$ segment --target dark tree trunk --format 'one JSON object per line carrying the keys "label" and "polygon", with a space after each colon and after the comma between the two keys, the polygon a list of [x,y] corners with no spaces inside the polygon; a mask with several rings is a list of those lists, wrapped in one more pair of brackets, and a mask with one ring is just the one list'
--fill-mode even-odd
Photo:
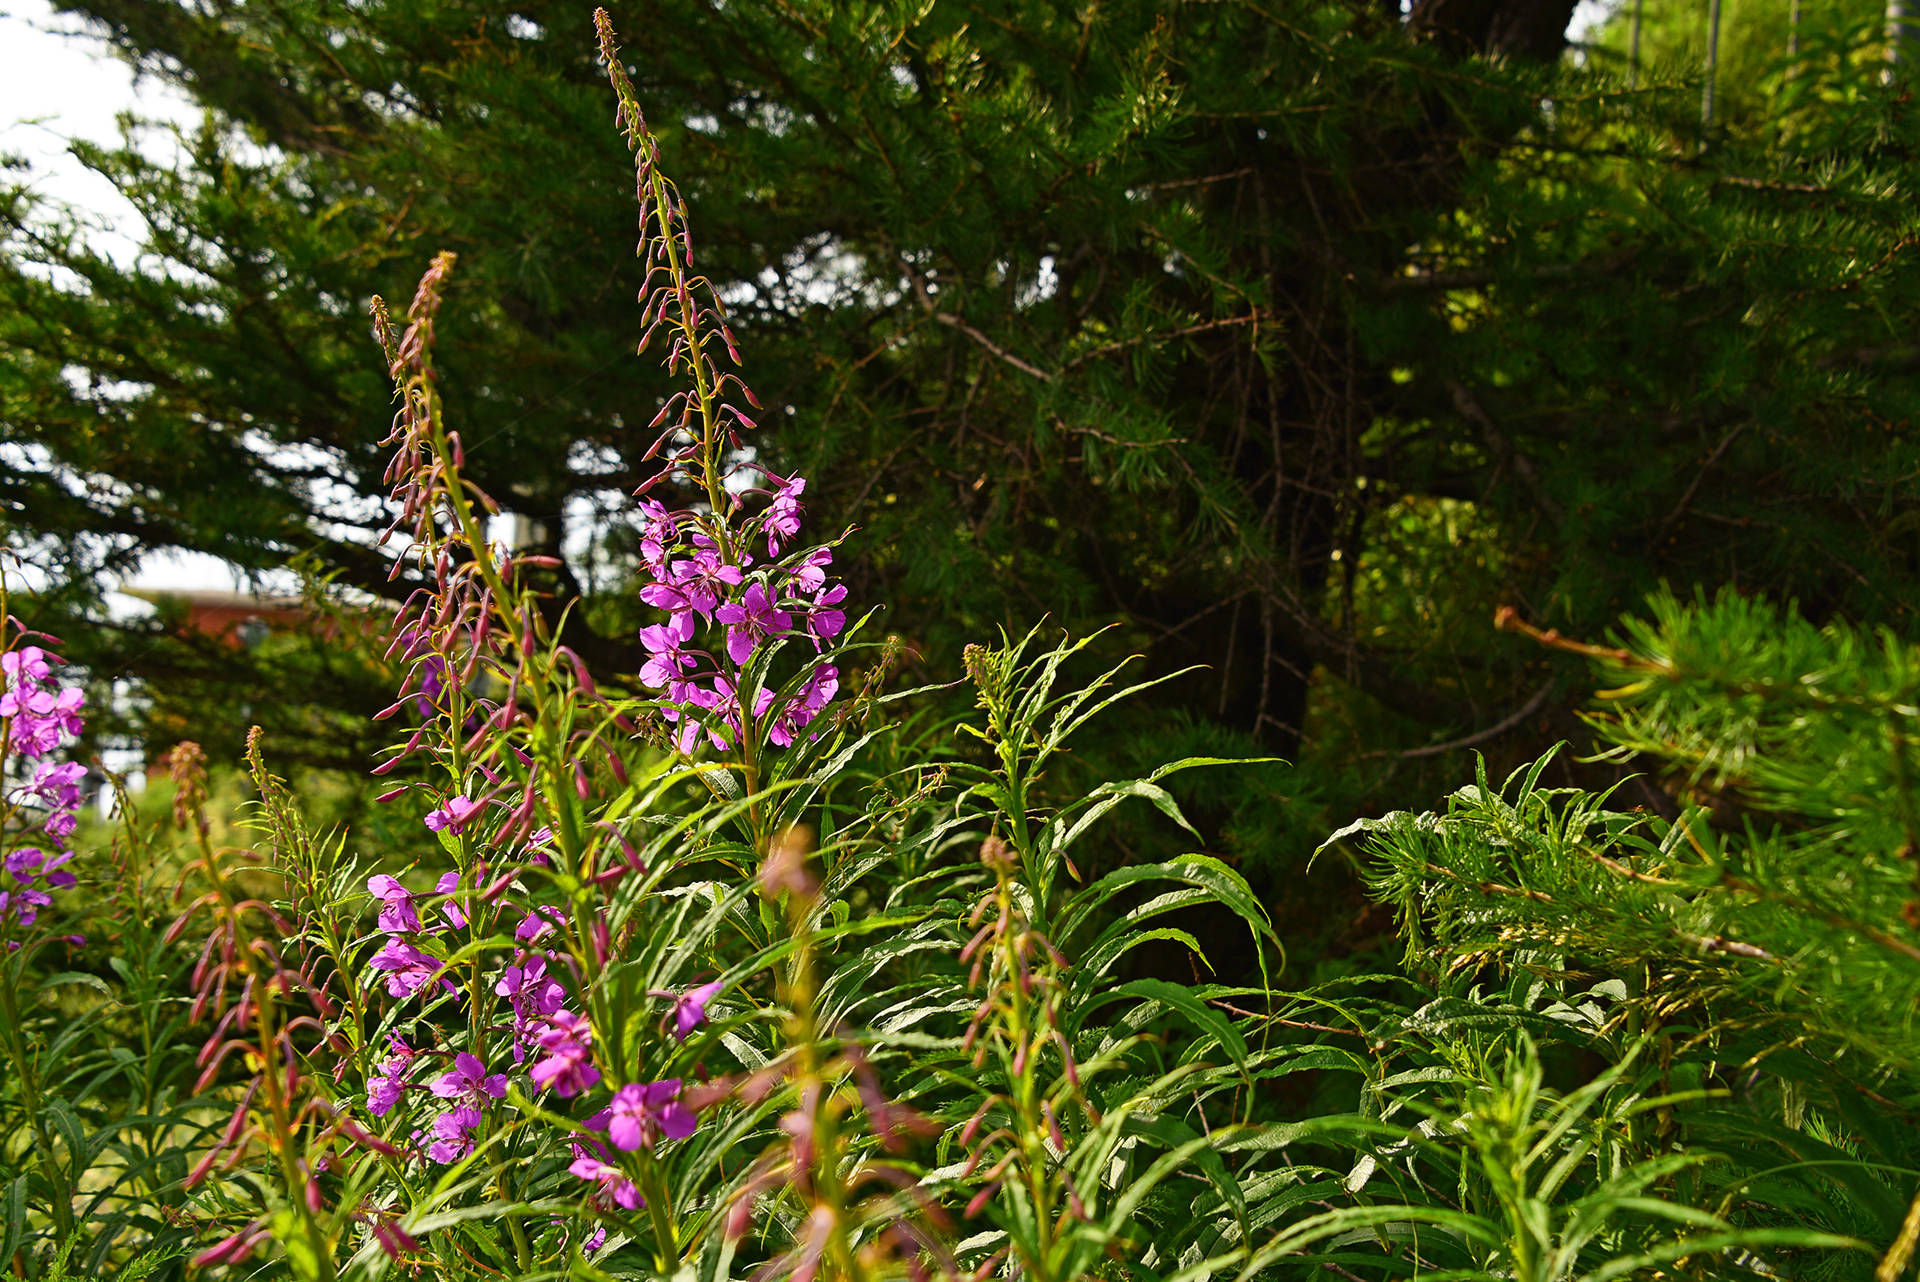
{"label": "dark tree trunk", "polygon": [[1415,28],[1461,51],[1504,56],[1526,61],[1545,62],[1558,58],[1567,45],[1566,32],[1578,0],[1415,0],[1408,22]]}

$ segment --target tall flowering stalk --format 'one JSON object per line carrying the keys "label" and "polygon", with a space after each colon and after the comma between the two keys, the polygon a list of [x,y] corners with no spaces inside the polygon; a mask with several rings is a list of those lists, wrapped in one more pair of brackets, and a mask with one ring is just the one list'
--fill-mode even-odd
{"label": "tall flowering stalk", "polygon": [[[711,283],[695,272],[686,217],[620,67],[605,14],[596,16],[625,131],[636,152],[646,337],[668,330],[667,370],[689,381],[662,409],[648,456],[661,462],[640,503],[641,599],[660,613],[638,636],[647,657],[629,687],[602,686],[558,636],[526,572],[547,563],[487,542],[484,523],[499,507],[470,479],[461,433],[446,422],[434,361],[438,321],[457,264],[442,253],[423,277],[400,327],[376,298],[373,319],[400,402],[389,437],[394,537],[406,541],[392,573],[418,579],[392,626],[389,654],[405,669],[394,703],[380,715],[406,728],[377,773],[397,778],[384,800],[424,794],[422,821],[447,858],[442,868],[377,870],[364,880],[375,931],[360,945],[326,934],[323,952],[346,997],[334,1023],[360,1084],[349,1095],[388,1178],[355,1207],[363,1251],[451,1260],[455,1245],[422,1229],[480,1179],[507,1234],[501,1265],[522,1272],[631,1241],[664,1274],[711,1241],[717,1198],[688,1183],[681,1151],[737,1078],[701,1083],[710,1007],[768,963],[752,958],[728,968],[711,942],[811,793],[807,764],[838,738],[839,653],[846,639],[845,588],[828,580],[832,546],[798,546],[805,482],[751,464],[739,435],[754,424],[735,403],[758,404],[733,367],[739,356]],[[552,1189],[555,1137],[581,1214],[555,1222],[536,1191]],[[680,797],[691,782],[714,799],[689,813]],[[698,978],[702,958],[720,963],[721,978]],[[724,876],[700,881],[702,865],[719,865]],[[696,913],[689,886],[713,905]]]}
{"label": "tall flowering stalk", "polygon": [[287,874],[305,834],[289,831],[284,793],[264,769],[257,727],[249,737],[248,763],[261,796],[263,849],[218,849],[210,842],[205,757],[196,743],[181,743],[169,755],[176,825],[186,832],[198,856],[185,867],[181,891],[197,880],[202,887],[168,932],[175,939],[196,925],[206,933],[192,977],[192,1019],[212,1023],[199,1058],[198,1093],[217,1085],[235,1063],[247,1065],[227,1127],[187,1174],[188,1187],[220,1183],[224,1175],[265,1159],[279,1189],[193,1258],[199,1266],[234,1265],[276,1247],[302,1282],[333,1282],[338,1243],[353,1229],[357,1158],[366,1149],[385,1149],[330,1092],[312,1070],[336,1061],[346,1046],[328,1022],[336,1008],[298,950],[301,932],[289,917]]}
{"label": "tall flowering stalk", "polygon": [[[650,497],[642,501],[643,601],[667,612],[667,620],[640,633],[650,656],[639,677],[663,695],[677,750],[691,754],[704,740],[738,764],[744,794],[755,798],[767,781],[767,755],[801,740],[839,693],[841,674],[828,652],[846,630],[845,587],[828,579],[832,545],[794,548],[802,526],[805,477],[781,477],[745,459],[741,432],[756,425],[732,398],[759,410],[759,400],[738,372],[740,353],[716,289],[695,267],[693,241],[679,189],[662,171],[657,146],[623,66],[609,16],[600,8],[594,13],[601,55],[616,97],[616,120],[634,153],[640,233],[642,352],[664,331],[668,372],[685,374],[691,385],[667,397],[647,429],[659,431],[644,456],[662,463],[641,494],[667,483],[694,490],[703,502],[675,511]],[[764,852],[779,823],[766,803],[750,801],[754,846]],[[792,642],[814,651],[783,684],[774,681],[774,655]],[[756,513],[744,514],[749,495],[768,500]]]}
{"label": "tall flowering stalk", "polygon": [[[1118,666],[1086,684],[1057,693],[1064,667],[1087,643],[1074,641],[1035,653],[1033,634],[1000,647],[969,646],[963,657],[987,724],[968,728],[988,749],[993,763],[957,771],[990,828],[977,851],[987,879],[965,921],[972,933],[958,951],[975,1004],[963,1038],[976,1104],[955,1137],[964,1156],[957,1182],[967,1220],[994,1226],[973,1275],[1013,1274],[1043,1282],[1066,1282],[1158,1252],[1139,1214],[1160,1185],[1177,1173],[1204,1172],[1224,1208],[1213,1246],[1235,1245],[1221,1260],[1246,1251],[1250,1228],[1243,1197],[1214,1151],[1234,1141],[1251,1081],[1251,1054],[1239,1030],[1183,987],[1157,979],[1122,979],[1118,965],[1140,943],[1176,940],[1204,964],[1207,949],[1167,915],[1210,899],[1243,918],[1258,947],[1274,938],[1262,911],[1240,876],[1205,854],[1118,868],[1091,880],[1074,864],[1072,849],[1100,819],[1129,797],[1146,800],[1174,823],[1192,830],[1160,780],[1180,770],[1228,762],[1194,757],[1164,765],[1144,778],[1109,782],[1056,809],[1043,804],[1042,773],[1076,730],[1118,700],[1155,682],[1114,689]],[[1162,1037],[1141,1031],[1163,1021],[1185,1043],[1177,1057],[1164,1054]],[[1115,1002],[1132,1003],[1116,1021]]]}
{"label": "tall flowering stalk", "polygon": [[57,1139],[44,1105],[40,1049],[23,1023],[20,997],[32,990],[26,980],[37,954],[52,944],[85,942],[77,935],[56,935],[43,918],[55,908],[55,894],[76,885],[69,840],[76,826],[87,768],[59,756],[83,730],[84,691],[59,679],[59,656],[34,640],[57,646],[58,640],[28,631],[10,612],[5,576],[0,574],[0,951],[0,1042],[20,1098],[46,1200],[44,1208],[61,1240],[73,1229],[73,1202],[85,1156]]}
{"label": "tall flowering stalk", "polygon": [[730,1240],[745,1236],[761,1199],[779,1196],[796,1227],[788,1244],[775,1244],[756,1277],[810,1282],[820,1277],[858,1282],[894,1277],[954,1276],[958,1269],[945,1237],[951,1221],[914,1171],[899,1160],[916,1141],[938,1134],[938,1128],[911,1108],[889,1097],[857,1037],[824,1026],[819,989],[823,888],[810,866],[812,832],[798,825],[779,834],[761,870],[761,891],[768,903],[782,908],[790,947],[777,992],[784,1011],[785,1053],[739,1085],[736,1093],[751,1101],[782,1087],[786,1106],[778,1122],[779,1137],[762,1152],[731,1192],[726,1232]]}

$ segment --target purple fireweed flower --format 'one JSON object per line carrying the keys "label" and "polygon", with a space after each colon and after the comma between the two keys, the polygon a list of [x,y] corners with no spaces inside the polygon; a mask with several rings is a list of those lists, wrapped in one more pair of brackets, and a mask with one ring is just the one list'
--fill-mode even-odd
{"label": "purple fireweed flower", "polygon": [[408,1085],[401,1079],[384,1075],[378,1075],[367,1078],[367,1106],[369,1113],[377,1117],[385,1116],[399,1101]]}
{"label": "purple fireweed flower", "polygon": [[821,546],[810,550],[791,567],[792,586],[798,593],[809,594],[819,591],[825,584],[826,577],[825,568],[832,560],[832,548]]}
{"label": "purple fireweed flower", "polygon": [[608,1136],[613,1144],[624,1151],[633,1151],[643,1145],[651,1150],[657,1138],[686,1139],[697,1127],[696,1113],[679,1099],[681,1079],[669,1079],[647,1084],[628,1084],[617,1091],[609,1108]]}
{"label": "purple fireweed flower", "polygon": [[28,847],[21,847],[7,854],[4,861],[5,871],[20,882],[30,881],[34,877],[45,860],[45,853],[38,848]]}
{"label": "purple fireweed flower", "polygon": [[727,652],[735,664],[745,664],[764,639],[783,636],[791,631],[792,619],[788,613],[777,608],[769,597],[764,583],[756,582],[749,585],[740,603],[727,602],[719,606],[715,618],[728,625]]}
{"label": "purple fireweed flower", "polygon": [[787,746],[822,712],[837,692],[839,684],[837,667],[824,663],[810,671],[795,696],[784,705],[780,715],[768,729],[768,741],[777,746]]}
{"label": "purple fireweed flower", "polygon": [[[368,962],[373,970],[387,972],[387,991],[395,997],[411,997],[429,985],[441,967],[440,962],[400,937],[389,937],[383,946]],[[442,978],[440,982],[447,992],[456,991],[450,980]]]}
{"label": "purple fireweed flower", "polygon": [[844,611],[837,608],[847,595],[847,590],[844,585],[835,585],[816,594],[808,611],[807,628],[815,639],[815,649],[819,649],[822,642],[832,641],[845,629],[846,616]]}
{"label": "purple fireweed flower", "polygon": [[[675,740],[682,754],[690,754],[700,732],[706,734],[718,751],[726,751],[731,744],[721,727],[736,737],[743,732],[739,698],[734,684],[727,677],[715,674],[711,688],[691,687],[690,702],[714,715],[706,722],[689,718],[684,722]],[[756,719],[765,715],[773,703],[774,695],[763,687],[756,692],[753,715]],[[678,709],[666,708],[662,713],[671,721],[681,720]]]}
{"label": "purple fireweed flower", "polygon": [[667,556],[678,540],[676,520],[673,513],[657,500],[643,499],[639,505],[641,520],[640,530],[642,559],[651,576],[656,580],[669,578]]}
{"label": "purple fireweed flower", "polygon": [[527,913],[515,931],[516,942],[527,944],[537,942],[565,923],[560,911],[551,907],[536,907]]}
{"label": "purple fireweed flower", "polygon": [[691,634],[695,609],[692,597],[678,584],[668,579],[645,584],[640,591],[640,598],[647,604],[669,612],[672,622],[677,626],[683,624]]}
{"label": "purple fireweed flower", "polygon": [[501,1100],[506,1094],[507,1074],[487,1074],[484,1064],[474,1054],[462,1052],[455,1056],[455,1066],[432,1084],[430,1089],[435,1096],[445,1099],[466,1100],[477,1105],[483,1103],[485,1096]]}
{"label": "purple fireweed flower", "polygon": [[777,556],[782,540],[789,539],[800,531],[803,509],[798,497],[806,488],[806,479],[796,476],[780,486],[763,518],[767,536],[768,556]]}
{"label": "purple fireweed flower", "polygon": [[811,714],[818,715],[839,691],[839,675],[837,667],[831,664],[821,664],[809,672],[796,695],[797,702]]}
{"label": "purple fireweed flower", "polygon": [[565,989],[546,973],[548,958],[539,954],[527,956],[520,964],[507,967],[493,989],[496,994],[507,998],[517,1006],[523,1006],[534,1016],[543,1017],[558,1013],[565,1000]]}
{"label": "purple fireweed flower", "polygon": [[[604,1244],[608,1235],[604,1225],[596,1225],[593,1231],[584,1241],[581,1248],[583,1255],[591,1255],[598,1251]],[[645,1199],[639,1199],[643,1205]],[[637,1190],[634,1196],[638,1199]]]}
{"label": "purple fireweed flower", "polygon": [[742,584],[744,576],[739,566],[722,561],[717,550],[710,546],[697,549],[689,559],[674,562],[673,568],[677,582],[695,609],[705,617],[710,617],[728,588]]}
{"label": "purple fireweed flower", "polygon": [[379,928],[390,933],[412,933],[421,930],[421,925],[414,908],[412,894],[392,876],[379,874],[369,878],[367,884],[368,892],[381,901],[377,922]]}
{"label": "purple fireweed flower", "polygon": [[73,886],[77,882],[74,874],[62,870],[62,866],[74,858],[70,851],[63,851],[46,858],[40,867],[39,874],[42,880],[50,887],[59,889]]}
{"label": "purple fireweed flower", "polygon": [[649,658],[639,671],[640,681],[650,688],[667,690],[667,697],[676,701],[685,701],[688,684],[685,674],[697,667],[698,659],[680,648],[693,635],[692,615],[677,615],[669,624],[646,627],[640,631],[639,638],[649,652]]}
{"label": "purple fireweed flower", "polygon": [[[720,547],[709,533],[696,529],[689,537],[688,542],[695,547],[718,553]],[[753,564],[753,557],[744,547],[736,546],[734,553],[734,563],[744,570]],[[734,507],[738,507],[737,498]]]}
{"label": "purple fireweed flower", "polygon": [[707,1005],[724,987],[723,981],[718,980],[696,987],[683,994],[655,990],[651,995],[669,997],[673,1003],[671,1014],[674,1024],[674,1036],[677,1042],[684,1043],[692,1032],[707,1022]]}
{"label": "purple fireweed flower", "polygon": [[10,687],[22,681],[33,682],[43,682],[51,678],[51,670],[46,653],[41,647],[29,645],[0,655],[0,672],[4,673]]}
{"label": "purple fireweed flower", "polygon": [[550,866],[551,861],[545,849],[554,841],[554,833],[549,826],[540,826],[528,837],[526,845],[529,859],[540,866]]}
{"label": "purple fireweed flower", "polygon": [[618,1168],[589,1152],[576,1142],[572,1147],[575,1158],[569,1168],[570,1173],[581,1179],[597,1184],[597,1195],[606,1197],[616,1205],[628,1210],[638,1210],[646,1204],[636,1186]]}
{"label": "purple fireweed flower", "polygon": [[39,909],[50,905],[52,901],[48,894],[30,887],[22,887],[9,892],[0,892],[0,921],[10,913],[22,926],[32,926],[37,919]]}
{"label": "purple fireweed flower", "polygon": [[[691,755],[704,733],[717,751],[726,751],[730,744],[719,728],[689,715],[674,707],[664,707],[661,712],[666,721],[679,723],[672,739],[676,748],[683,755]],[[698,706],[707,707],[716,700],[713,693],[696,686],[687,691],[688,701]]]}
{"label": "purple fireweed flower", "polygon": [[524,1062],[529,1041],[528,1030],[536,1022],[559,1011],[564,1004],[566,995],[563,987],[545,972],[548,960],[544,955],[534,954],[521,959],[520,964],[507,967],[493,989],[496,994],[507,998],[514,1013],[513,1038],[513,1057],[516,1064]]}
{"label": "purple fireweed flower", "polygon": [[48,816],[42,823],[41,827],[46,834],[56,842],[64,846],[77,826],[77,815],[71,811],[56,811]]}
{"label": "purple fireweed flower", "polygon": [[537,1035],[536,1042],[548,1056],[535,1065],[530,1075],[536,1087],[553,1090],[563,1098],[576,1096],[596,1085],[602,1076],[591,1060],[592,1031],[588,1021],[572,1012],[560,1011],[548,1017],[548,1026]]}
{"label": "purple fireweed flower", "polygon": [[467,1155],[472,1149],[471,1132],[483,1121],[480,1109],[466,1104],[436,1116],[431,1128],[437,1140],[428,1147],[428,1156],[437,1163],[446,1164],[454,1162]]}
{"label": "purple fireweed flower", "polygon": [[410,1086],[406,1079],[417,1053],[396,1033],[390,1036],[390,1044],[396,1053],[379,1064],[379,1074],[368,1078],[368,1110],[375,1116],[383,1116],[391,1110]]}
{"label": "purple fireweed flower", "polygon": [[87,767],[75,762],[40,765],[27,789],[49,808],[56,810],[73,810],[81,804],[82,796],[79,785],[87,773]]}
{"label": "purple fireweed flower", "polygon": [[450,799],[446,805],[429,813],[424,820],[425,826],[432,831],[446,830],[458,835],[470,820],[482,807],[480,802],[461,796]]}
{"label": "purple fireweed flower", "polygon": [[44,762],[36,770],[33,778],[16,793],[16,800],[22,803],[35,803],[47,813],[38,818],[37,826],[56,843],[63,846],[77,825],[77,812],[84,800],[80,785],[86,776],[88,768],[75,762],[58,763]]}
{"label": "purple fireweed flower", "polygon": [[[441,905],[441,912],[455,929],[465,929],[469,920],[457,902],[449,901]],[[459,889],[460,875],[457,871],[450,871],[441,875],[436,884],[436,891],[440,894],[451,894]]]}

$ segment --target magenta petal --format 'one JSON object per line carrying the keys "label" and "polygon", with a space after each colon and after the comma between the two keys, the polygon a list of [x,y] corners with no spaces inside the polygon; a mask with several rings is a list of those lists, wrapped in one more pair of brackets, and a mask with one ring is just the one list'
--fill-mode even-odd
{"label": "magenta petal", "polygon": [[685,1139],[693,1133],[697,1125],[697,1115],[688,1107],[676,1099],[659,1111],[659,1123],[662,1131],[668,1138],[676,1140]]}
{"label": "magenta petal", "polygon": [[608,1128],[608,1136],[614,1145],[624,1151],[632,1151],[640,1147],[642,1142],[642,1128],[637,1117],[632,1114],[623,1113],[613,1118]]}

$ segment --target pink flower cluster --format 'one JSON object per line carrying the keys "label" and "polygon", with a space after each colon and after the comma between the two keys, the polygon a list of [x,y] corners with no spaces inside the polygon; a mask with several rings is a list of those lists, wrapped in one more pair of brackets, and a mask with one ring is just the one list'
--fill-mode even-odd
{"label": "pink flower cluster", "polygon": [[[567,989],[554,975],[564,962],[538,946],[563,920],[551,907],[526,912],[515,931],[517,950],[489,987],[505,1001],[513,1019],[504,1029],[515,1066],[532,1062],[527,1072],[531,1087],[567,1100],[591,1092],[604,1078],[594,1059],[591,1022],[567,1006]],[[476,1050],[456,1053],[452,1068],[429,1084],[410,1080],[420,1052],[395,1033],[389,1054],[367,1082],[367,1111],[381,1117],[402,1105],[409,1090],[424,1087],[446,1104],[415,1136],[426,1141],[425,1156],[438,1163],[452,1163],[468,1155],[491,1102],[505,1098],[508,1074],[491,1072]],[[376,924],[389,936],[368,963],[394,998],[411,998],[437,985],[451,995],[460,991],[418,941],[447,927],[424,926],[414,893],[391,875],[379,874],[368,879],[367,888],[379,905]],[[620,1087],[607,1107],[586,1120],[587,1127],[606,1131],[614,1147],[626,1151],[691,1134],[696,1119],[692,1110],[679,1101],[679,1081]],[[683,1041],[707,1020],[706,1006],[722,986],[716,981],[682,994],[658,993],[672,1002],[669,1016],[676,1040]],[[622,1175],[613,1185],[594,1157],[576,1144],[575,1174],[601,1184],[612,1204],[631,1207],[627,1197],[638,1198]],[[439,909],[449,928],[464,929],[469,923],[464,909],[450,900]],[[459,874],[448,871],[436,884],[437,893],[450,896],[460,888]]]}
{"label": "pink flower cluster", "polygon": [[4,675],[5,692],[0,694],[0,723],[4,728],[7,750],[36,761],[58,748],[64,736],[77,736],[83,728],[81,710],[85,701],[84,692],[75,687],[60,687],[52,682],[48,655],[38,646],[26,646],[0,655],[0,674]]}
{"label": "pink flower cluster", "polygon": [[[77,822],[87,768],[79,763],[45,760],[69,736],[77,736],[83,728],[84,692],[75,687],[62,687],[53,680],[50,656],[38,646],[23,646],[0,655],[0,778],[14,773],[7,768],[15,757],[37,763],[30,778],[5,798],[15,828],[43,838],[53,853],[39,846],[21,846],[4,855],[5,880],[0,881],[0,931],[32,926],[52,899],[49,892],[75,885],[75,876],[62,867],[73,858],[65,848]],[[8,938],[6,947],[17,950],[19,942]]]}
{"label": "pink flower cluster", "polygon": [[[75,884],[75,876],[61,867],[73,857],[69,852],[60,852],[50,856],[39,848],[23,847],[10,852],[5,856],[4,865],[9,881],[5,889],[0,889],[0,929],[13,922],[24,928],[34,924],[41,909],[53,902],[46,890],[67,888]],[[8,940],[9,948],[18,948],[17,941]]]}
{"label": "pink flower cluster", "polygon": [[[779,560],[782,547],[801,529],[803,477],[776,482],[769,507],[757,518],[772,564],[755,573],[745,535],[726,552],[697,519],[670,511],[655,500],[643,500],[642,560],[647,580],[639,593],[643,601],[667,612],[667,622],[642,629],[639,636],[649,656],[639,673],[643,685],[661,692],[671,705],[664,715],[680,724],[674,740],[682,753],[691,752],[703,736],[722,752],[746,732],[750,720],[773,746],[786,747],[823,712],[839,690],[839,671],[830,663],[815,663],[785,699],[763,684],[754,693],[749,714],[743,719],[740,690],[744,672],[764,647],[789,639],[808,640],[817,654],[844,631],[846,587],[826,580],[833,549],[821,545]],[[710,651],[692,644],[702,629],[725,634]]]}
{"label": "pink flower cluster", "polygon": [[596,1185],[592,1198],[602,1208],[638,1209],[646,1203],[636,1187],[628,1178],[606,1145],[627,1153],[644,1146],[650,1150],[659,1138],[678,1140],[690,1137],[697,1127],[697,1114],[682,1098],[682,1083],[679,1078],[644,1084],[629,1084],[617,1090],[609,1106],[588,1118],[585,1123],[592,1133],[574,1138],[570,1148],[574,1159],[569,1168],[573,1175]]}

